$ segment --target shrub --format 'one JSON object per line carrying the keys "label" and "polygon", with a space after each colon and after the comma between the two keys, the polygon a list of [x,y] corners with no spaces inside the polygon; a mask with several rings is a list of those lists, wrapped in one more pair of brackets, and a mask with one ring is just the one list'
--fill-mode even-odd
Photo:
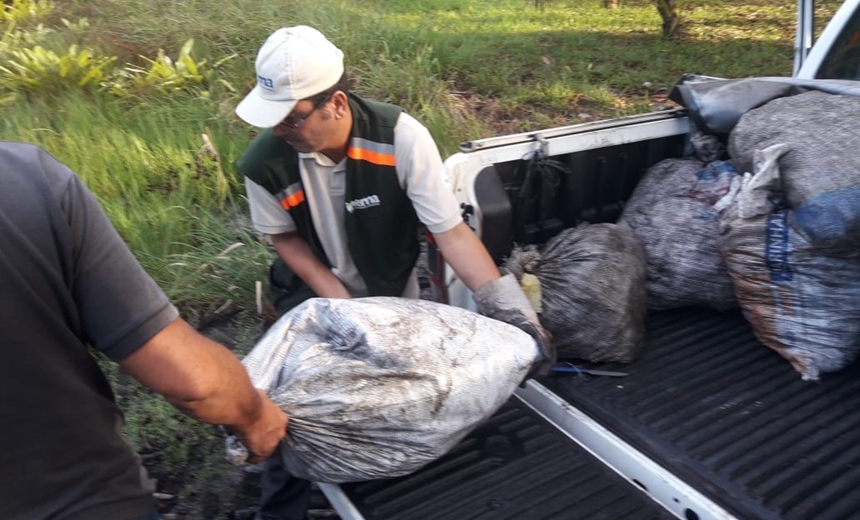
{"label": "shrub", "polygon": [[[155,60],[141,56],[148,65],[148,68],[132,65],[116,70],[112,77],[102,84],[105,89],[117,96],[126,96],[131,94],[144,95],[152,92],[171,93],[178,91],[198,93],[203,97],[208,97],[213,73],[220,65],[236,55],[231,55],[218,61],[212,66],[208,68],[206,59],[195,62],[191,55],[194,43],[194,39],[189,39],[183,46],[176,60],[173,60],[160,49]],[[221,80],[220,83],[230,90],[234,90],[228,82]]]}
{"label": "shrub", "polygon": [[37,45],[29,48],[11,49],[5,52],[5,65],[0,65],[0,89],[13,92],[29,92],[33,91],[52,92],[71,86],[83,87],[98,84],[104,75],[103,69],[116,59],[112,57],[97,56],[93,50],[79,47],[73,44],[61,55]]}

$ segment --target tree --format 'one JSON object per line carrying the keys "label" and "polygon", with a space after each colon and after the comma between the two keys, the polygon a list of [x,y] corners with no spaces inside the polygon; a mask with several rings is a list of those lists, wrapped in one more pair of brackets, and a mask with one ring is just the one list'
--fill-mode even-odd
{"label": "tree", "polygon": [[[677,36],[680,30],[681,24],[681,18],[678,12],[678,0],[650,0],[655,3],[662,20],[662,30],[664,38],[671,38]],[[610,9],[619,8],[619,0],[602,0],[603,7]],[[546,0],[535,0],[535,7],[542,8]]]}
{"label": "tree", "polygon": [[677,4],[677,0],[654,0],[662,20],[662,30],[664,38],[670,38],[677,35],[681,24],[681,19],[678,13]]}

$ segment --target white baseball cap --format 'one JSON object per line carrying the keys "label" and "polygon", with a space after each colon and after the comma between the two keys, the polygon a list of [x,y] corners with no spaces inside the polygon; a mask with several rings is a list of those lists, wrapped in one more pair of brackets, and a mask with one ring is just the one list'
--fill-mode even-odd
{"label": "white baseball cap", "polygon": [[307,25],[279,29],[270,35],[259,51],[256,60],[257,85],[236,107],[236,114],[245,121],[254,126],[264,128],[274,127],[290,114],[298,101],[314,96],[335,85],[344,73],[343,53],[317,30]]}

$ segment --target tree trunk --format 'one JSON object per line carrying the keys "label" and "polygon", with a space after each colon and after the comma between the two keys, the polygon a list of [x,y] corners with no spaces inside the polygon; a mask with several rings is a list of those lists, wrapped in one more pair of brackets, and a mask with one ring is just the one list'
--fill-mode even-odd
{"label": "tree trunk", "polygon": [[606,8],[616,9],[619,5],[619,0],[603,0],[603,6]]}
{"label": "tree trunk", "polygon": [[656,2],[657,8],[662,20],[662,26],[663,36],[666,38],[671,38],[677,34],[681,21],[677,8],[677,0],[655,0]]}

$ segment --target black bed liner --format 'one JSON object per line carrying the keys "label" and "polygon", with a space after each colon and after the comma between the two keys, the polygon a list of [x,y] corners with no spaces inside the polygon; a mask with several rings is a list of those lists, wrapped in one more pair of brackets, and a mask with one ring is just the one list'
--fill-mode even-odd
{"label": "black bed liner", "polygon": [[645,354],[631,365],[604,364],[599,367],[626,371],[630,374],[623,378],[559,374],[541,378],[539,382],[610,429],[614,433],[741,519],[830,520],[860,517],[860,366],[856,363],[839,373],[823,374],[820,382],[804,382],[785,359],[756,340],[740,311],[726,313],[690,308],[649,315]]}
{"label": "black bed liner", "polygon": [[562,519],[567,520],[653,520],[674,518],[635,486],[615,473],[514,396],[494,415],[445,456],[416,473],[400,478],[341,485],[341,489],[366,520],[468,520],[473,519],[500,520]]}

